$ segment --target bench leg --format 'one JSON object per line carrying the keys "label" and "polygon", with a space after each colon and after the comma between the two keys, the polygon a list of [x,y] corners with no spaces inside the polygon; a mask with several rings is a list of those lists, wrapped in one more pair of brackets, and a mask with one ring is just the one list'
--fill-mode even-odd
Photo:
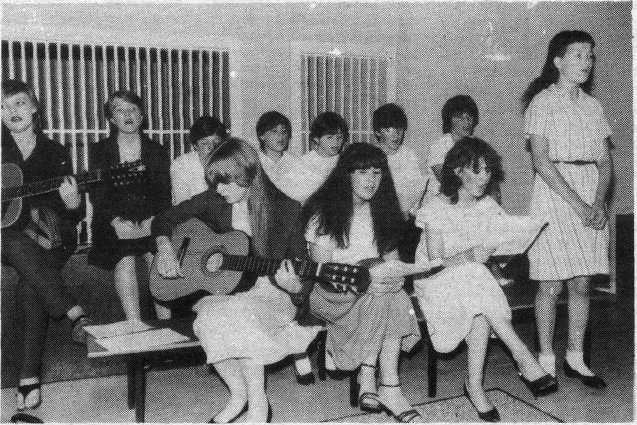
{"label": "bench leg", "polygon": [[136,359],[134,355],[129,355],[127,358],[127,402],[129,410],[135,408],[135,375]]}
{"label": "bench leg", "polygon": [[427,357],[428,369],[427,374],[428,372],[428,396],[431,398],[435,397],[437,393],[437,354],[435,350],[431,341],[428,341],[428,352]]}
{"label": "bench leg", "polygon": [[326,381],[326,355],[325,351],[326,339],[326,332],[319,332],[317,343],[316,345],[317,349],[317,360],[318,376],[321,381]]}
{"label": "bench leg", "polygon": [[135,367],[135,410],[136,422],[141,423],[145,422],[145,406],[146,384],[146,372],[144,368],[144,358],[141,356],[136,356]]}

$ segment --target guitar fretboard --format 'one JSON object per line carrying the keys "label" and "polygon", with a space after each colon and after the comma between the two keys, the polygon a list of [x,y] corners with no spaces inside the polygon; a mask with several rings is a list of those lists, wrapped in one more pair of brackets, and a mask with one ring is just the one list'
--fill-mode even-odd
{"label": "guitar fretboard", "polygon": [[[223,261],[220,267],[221,269],[237,271],[243,271],[256,273],[259,275],[274,275],[278,269],[282,261],[277,259],[268,259],[250,256],[235,255],[223,254]],[[307,260],[292,260],[296,273],[301,277],[307,277],[316,276],[318,267],[318,264]]]}
{"label": "guitar fretboard", "polygon": [[[56,177],[51,179],[25,184],[20,186],[5,188],[2,189],[2,202],[19,198],[37,195],[53,191],[60,187],[65,177]],[[103,180],[103,170],[95,170],[95,171],[77,175],[76,178],[78,185],[93,183]]]}

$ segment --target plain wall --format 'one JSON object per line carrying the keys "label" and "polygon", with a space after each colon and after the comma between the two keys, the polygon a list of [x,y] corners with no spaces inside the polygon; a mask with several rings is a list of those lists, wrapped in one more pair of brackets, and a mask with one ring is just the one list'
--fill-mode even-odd
{"label": "plain wall", "polygon": [[627,2],[451,2],[430,3],[334,3],[168,4],[40,4],[4,4],[2,26],[4,34],[18,37],[78,41],[99,39],[104,42],[118,42],[215,46],[229,40],[239,47],[237,78],[241,88],[240,100],[242,108],[240,128],[234,128],[234,133],[254,140],[254,123],[261,113],[274,108],[290,116],[291,74],[290,48],[293,41],[311,41],[341,44],[375,44],[396,48],[396,101],[404,107],[410,120],[406,143],[415,148],[424,161],[428,145],[441,135],[440,109],[447,98],[459,93],[471,94],[480,108],[480,122],[475,134],[491,143],[503,157],[506,175],[502,189],[505,208],[513,213],[527,212],[532,179],[530,161],[523,139],[523,118],[518,99],[529,82],[538,74],[543,63],[548,42],[555,33],[568,27],[588,30],[597,42],[596,86],[594,94],[602,103],[613,130],[616,183],[612,209],[618,213],[633,213],[633,146],[631,16],[631,3]]}

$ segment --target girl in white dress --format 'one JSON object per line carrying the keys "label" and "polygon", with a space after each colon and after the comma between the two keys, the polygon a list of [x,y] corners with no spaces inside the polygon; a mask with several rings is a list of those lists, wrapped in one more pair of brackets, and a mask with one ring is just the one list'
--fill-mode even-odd
{"label": "girl in white dress", "polygon": [[605,382],[591,371],[583,359],[583,341],[587,324],[590,300],[589,291],[591,275],[608,273],[608,213],[606,201],[613,172],[613,167],[609,149],[610,128],[599,102],[590,95],[594,60],[593,48],[595,44],[591,36],[584,31],[563,31],[554,36],[549,45],[547,57],[541,75],[530,84],[524,95],[525,117],[525,132],[531,148],[533,164],[536,172],[530,208],[532,214],[549,217],[549,225],[529,252],[530,278],[539,281],[536,303],[536,317],[540,346],[539,361],[547,371],[555,375],[555,358],[553,343],[557,299],[566,280],[568,290],[568,345],[564,365],[565,375],[580,379],[585,385],[597,388],[606,387]]}
{"label": "girl in white dress", "polygon": [[430,336],[436,350],[440,352],[451,352],[464,339],[468,347],[468,376],[464,384],[465,394],[474,405],[481,420],[499,421],[499,413],[487,398],[482,385],[484,366],[488,340],[492,328],[510,350],[518,366],[522,380],[536,396],[547,394],[557,389],[556,381],[542,369],[524,343],[520,340],[511,324],[511,312],[502,289],[484,264],[496,248],[483,245],[491,221],[504,212],[489,194],[503,176],[499,156],[485,141],[471,137],[465,137],[455,144],[445,158],[441,174],[441,193],[429,200],[418,213],[416,224],[424,230],[416,254],[416,263],[441,259],[444,268],[433,276],[415,281],[414,287],[426,318]]}
{"label": "girl in white dress", "polygon": [[[193,328],[207,356],[207,362],[213,365],[230,390],[230,401],[211,421],[221,423],[232,422],[247,410],[247,422],[269,422],[272,412],[266,395],[264,365],[279,361],[289,355],[303,353],[320,330],[319,326],[301,326],[295,319],[297,313],[295,293],[300,292],[301,284],[289,260],[285,260],[274,276],[261,276],[250,281],[253,285],[249,290],[231,295],[213,295],[202,298],[193,308],[197,313]],[[268,258],[302,258],[306,251],[298,225],[300,205],[282,194],[267,178],[261,167],[255,149],[246,142],[235,138],[229,138],[207,156],[204,167],[211,189],[179,204],[159,215],[153,223],[153,231],[157,244],[157,270],[163,277],[178,277],[181,272],[173,247],[168,237],[178,224],[194,217],[204,220],[218,233],[239,229],[251,237],[251,245],[255,255]]]}

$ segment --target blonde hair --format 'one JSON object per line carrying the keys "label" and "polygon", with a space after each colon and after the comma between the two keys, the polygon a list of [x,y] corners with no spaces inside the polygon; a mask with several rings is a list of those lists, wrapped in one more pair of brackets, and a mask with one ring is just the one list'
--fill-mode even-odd
{"label": "blonde hair", "polygon": [[253,246],[257,255],[268,256],[268,224],[271,209],[270,200],[266,191],[264,180],[264,174],[256,150],[247,142],[239,138],[231,137],[222,143],[215,149],[208,153],[203,162],[206,178],[215,191],[218,183],[228,183],[235,182],[240,186],[248,188],[248,199],[247,199]]}

